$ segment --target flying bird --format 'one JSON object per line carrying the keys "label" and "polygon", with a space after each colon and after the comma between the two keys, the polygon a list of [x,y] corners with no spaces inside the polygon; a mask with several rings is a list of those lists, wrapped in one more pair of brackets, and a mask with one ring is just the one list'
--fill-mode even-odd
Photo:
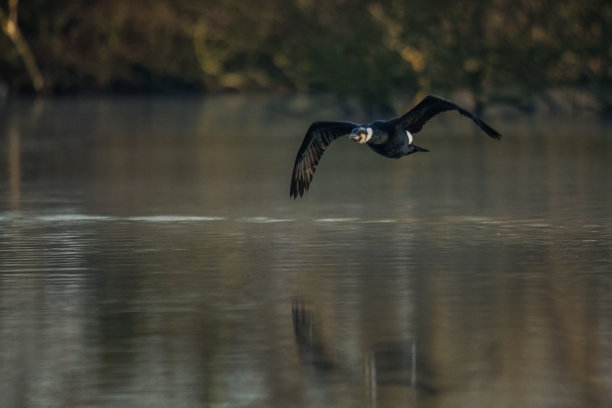
{"label": "flying bird", "polygon": [[417,152],[428,152],[428,150],[413,144],[413,135],[421,130],[424,124],[437,114],[451,110],[456,110],[461,114],[470,118],[488,135],[493,138],[499,140],[502,136],[476,116],[453,102],[434,95],[428,95],[423,100],[402,116],[386,121],[380,120],[364,125],[346,121],[318,121],[311,124],[298,151],[291,179],[290,196],[294,198],[301,197],[309,187],[318,163],[325,150],[333,140],[346,136],[358,144],[366,144],[377,153],[388,158],[399,158]]}

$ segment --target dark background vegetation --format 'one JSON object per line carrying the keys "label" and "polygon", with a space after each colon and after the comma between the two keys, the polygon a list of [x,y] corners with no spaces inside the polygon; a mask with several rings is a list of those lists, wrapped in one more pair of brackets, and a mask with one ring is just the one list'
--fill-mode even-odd
{"label": "dark background vegetation", "polygon": [[[262,2],[239,0],[67,0],[59,2],[44,0],[0,0],[0,15],[5,35],[0,36],[0,84],[8,95],[38,92],[57,94],[72,93],[196,92],[257,91],[290,93],[297,92],[328,92],[344,98],[385,105],[395,92],[426,93],[462,89],[471,91],[478,108],[490,103],[508,103],[529,111],[532,98],[546,96],[551,89],[578,89],[591,100],[598,114],[612,113],[612,3],[608,0],[483,0],[477,1],[431,0],[269,0]],[[27,69],[27,60],[7,28],[12,6],[14,19],[30,49],[33,61],[42,78],[36,83],[36,69]]]}

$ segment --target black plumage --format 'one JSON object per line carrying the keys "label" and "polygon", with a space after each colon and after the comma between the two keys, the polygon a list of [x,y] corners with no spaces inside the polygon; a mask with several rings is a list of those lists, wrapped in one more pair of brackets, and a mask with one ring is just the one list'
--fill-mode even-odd
{"label": "black plumage", "polygon": [[393,158],[399,158],[412,153],[429,151],[413,144],[413,139],[412,135],[420,131],[425,123],[437,114],[451,110],[456,110],[461,114],[470,118],[489,136],[499,140],[502,136],[476,116],[451,101],[435,96],[429,95],[407,113],[399,117],[386,121],[379,120],[366,125],[345,121],[324,121],[312,123],[307,132],[297,154],[291,179],[290,196],[296,198],[303,195],[309,187],[317,165],[323,153],[329,144],[340,137],[346,136],[358,143],[366,144],[376,152],[386,157]]}

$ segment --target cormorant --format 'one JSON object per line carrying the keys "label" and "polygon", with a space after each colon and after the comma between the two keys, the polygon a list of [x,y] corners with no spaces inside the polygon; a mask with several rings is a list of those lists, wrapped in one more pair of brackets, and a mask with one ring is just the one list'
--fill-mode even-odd
{"label": "cormorant", "polygon": [[323,153],[329,144],[339,138],[345,136],[359,144],[366,144],[378,154],[391,158],[399,158],[417,152],[427,152],[429,151],[413,144],[413,134],[419,132],[425,123],[439,113],[451,110],[456,110],[461,114],[470,118],[488,135],[493,138],[499,140],[502,136],[476,116],[451,101],[433,95],[429,95],[404,115],[387,121],[378,120],[366,125],[345,121],[318,121],[311,124],[298,151],[291,179],[290,196],[296,198],[303,195],[310,185],[317,165]]}

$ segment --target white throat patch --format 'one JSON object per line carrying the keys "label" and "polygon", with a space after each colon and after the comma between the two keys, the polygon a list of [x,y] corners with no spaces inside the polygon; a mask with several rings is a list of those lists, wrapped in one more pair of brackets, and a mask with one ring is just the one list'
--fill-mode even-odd
{"label": "white throat patch", "polygon": [[371,127],[367,127],[366,130],[366,142],[370,140],[373,134],[373,131]]}
{"label": "white throat patch", "polygon": [[413,144],[413,137],[411,133],[407,130],[405,130],[406,133],[408,138],[409,144]]}

